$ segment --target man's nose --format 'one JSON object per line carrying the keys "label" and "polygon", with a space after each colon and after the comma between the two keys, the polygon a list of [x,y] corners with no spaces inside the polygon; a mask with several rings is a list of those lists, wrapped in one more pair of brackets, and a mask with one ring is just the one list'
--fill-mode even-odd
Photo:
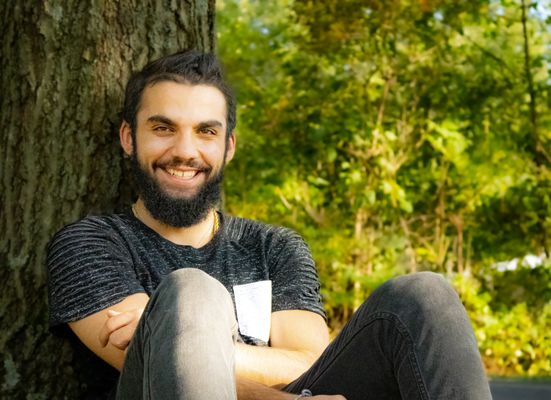
{"label": "man's nose", "polygon": [[196,136],[193,132],[189,131],[183,131],[175,135],[172,150],[175,156],[179,157],[183,159],[194,159],[198,157],[198,141]]}

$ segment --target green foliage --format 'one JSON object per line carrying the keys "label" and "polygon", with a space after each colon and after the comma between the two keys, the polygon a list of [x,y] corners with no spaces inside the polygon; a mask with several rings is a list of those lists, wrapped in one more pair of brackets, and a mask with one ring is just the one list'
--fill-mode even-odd
{"label": "green foliage", "polygon": [[545,306],[545,304],[551,303],[551,259],[547,259],[543,265],[533,268],[520,261],[515,269],[501,272],[485,268],[478,272],[478,278],[481,283],[481,289],[489,294],[491,299],[490,304],[493,310],[506,311],[518,304],[524,302],[533,310],[539,310]]}
{"label": "green foliage", "polygon": [[[525,281],[513,279],[508,272],[503,273],[495,272],[487,275],[485,279],[500,282],[508,281],[511,286],[500,288],[498,299],[494,297],[494,288],[488,291],[476,280],[462,275],[457,275],[453,282],[469,314],[486,368],[490,374],[505,375],[550,376],[551,371],[551,289],[549,277],[551,265],[534,269],[536,276],[547,275],[547,281],[538,284],[541,297],[533,297],[521,302],[512,302],[512,298],[519,297],[518,290]],[[519,275],[532,282],[533,276],[527,274],[528,268],[520,268]]]}
{"label": "green foliage", "polygon": [[[482,281],[481,296],[493,296],[486,301],[490,315],[502,329],[515,329],[513,321],[505,323],[506,307],[521,321],[525,315],[535,327],[538,323],[533,315],[515,304],[534,302],[530,285],[537,283],[529,271],[515,274],[514,278],[492,276],[492,263],[531,254],[551,254],[551,101],[550,90],[551,34],[547,24],[549,1],[530,2],[525,23],[520,0],[480,0],[465,2],[446,0],[359,1],[225,0],[218,2],[218,49],[238,94],[238,152],[227,171],[225,207],[232,213],[292,227],[301,233],[309,243],[318,264],[331,325],[337,330],[376,285],[394,275],[420,270],[432,270],[449,274],[474,275]],[[549,273],[542,273],[537,282],[549,283]],[[524,289],[510,292],[513,279]],[[515,370],[507,360],[501,372]],[[514,301],[507,302],[505,293],[514,293]],[[502,353],[492,353],[496,364]],[[518,373],[535,373],[523,367]]]}

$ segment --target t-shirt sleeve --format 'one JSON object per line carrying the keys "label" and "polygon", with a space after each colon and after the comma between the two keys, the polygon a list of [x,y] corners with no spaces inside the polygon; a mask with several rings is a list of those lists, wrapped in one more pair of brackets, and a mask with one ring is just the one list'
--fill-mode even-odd
{"label": "t-shirt sleeve", "polygon": [[315,264],[312,258],[311,253],[307,245],[299,235],[289,229],[281,229],[273,243],[269,255],[270,276],[272,281],[272,311],[291,310],[295,309],[312,311],[326,318],[320,293],[320,284]]}
{"label": "t-shirt sleeve", "polygon": [[74,224],[67,226],[55,235],[48,247],[47,263],[48,275],[48,287],[50,314],[50,326],[54,327],[64,323],[78,320],[115,304],[132,294],[145,291],[136,276],[129,253],[124,244],[123,240],[108,223],[97,217],[89,217]]}

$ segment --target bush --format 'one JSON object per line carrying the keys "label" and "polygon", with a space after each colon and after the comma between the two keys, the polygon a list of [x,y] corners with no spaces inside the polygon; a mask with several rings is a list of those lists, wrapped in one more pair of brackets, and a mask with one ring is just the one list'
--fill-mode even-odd
{"label": "bush", "polygon": [[[471,319],[482,357],[488,373],[492,375],[509,376],[551,376],[551,300],[540,307],[534,307],[526,302],[520,302],[508,308],[494,298],[491,291],[486,291],[480,282],[471,277],[457,275],[452,281],[461,298]],[[493,277],[498,281],[509,278],[510,274],[500,275],[497,271]],[[508,293],[504,291],[497,294],[497,299],[506,299]],[[496,309],[492,309],[492,304],[496,304]],[[514,290],[517,284],[510,286]],[[549,285],[549,280],[542,284]]]}

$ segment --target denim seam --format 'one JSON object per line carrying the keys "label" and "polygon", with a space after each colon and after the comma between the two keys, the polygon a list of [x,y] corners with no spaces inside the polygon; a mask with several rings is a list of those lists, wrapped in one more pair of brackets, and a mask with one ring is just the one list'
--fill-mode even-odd
{"label": "denim seam", "polygon": [[315,385],[319,380],[323,374],[337,359],[351,341],[354,340],[361,331],[366,328],[377,320],[388,320],[394,323],[398,331],[405,339],[408,345],[412,350],[408,352],[408,360],[414,373],[415,379],[419,393],[423,399],[430,400],[424,381],[418,367],[418,363],[411,336],[398,316],[391,313],[381,311],[373,313],[355,333],[341,346],[341,350],[333,357],[333,361],[327,365],[324,369],[317,374],[318,376],[312,381],[310,385]]}
{"label": "denim seam", "polygon": [[382,319],[390,320],[395,323],[395,327],[404,338],[407,344],[411,349],[408,353],[408,360],[411,368],[415,376],[418,390],[422,398],[429,400],[430,398],[426,386],[419,368],[419,361],[418,361],[413,340],[406,326],[397,315],[388,312],[384,312],[380,312],[374,313],[373,319],[377,318]]}
{"label": "denim seam", "polygon": [[144,376],[143,378],[146,385],[145,392],[148,400],[153,398],[151,391],[150,376],[151,376],[150,371],[151,364],[150,360],[151,354],[151,328],[150,330],[148,319],[146,319],[144,325],[144,337],[147,333],[148,340],[145,341],[145,345],[147,348],[148,361],[147,359],[147,363],[144,358]]}

